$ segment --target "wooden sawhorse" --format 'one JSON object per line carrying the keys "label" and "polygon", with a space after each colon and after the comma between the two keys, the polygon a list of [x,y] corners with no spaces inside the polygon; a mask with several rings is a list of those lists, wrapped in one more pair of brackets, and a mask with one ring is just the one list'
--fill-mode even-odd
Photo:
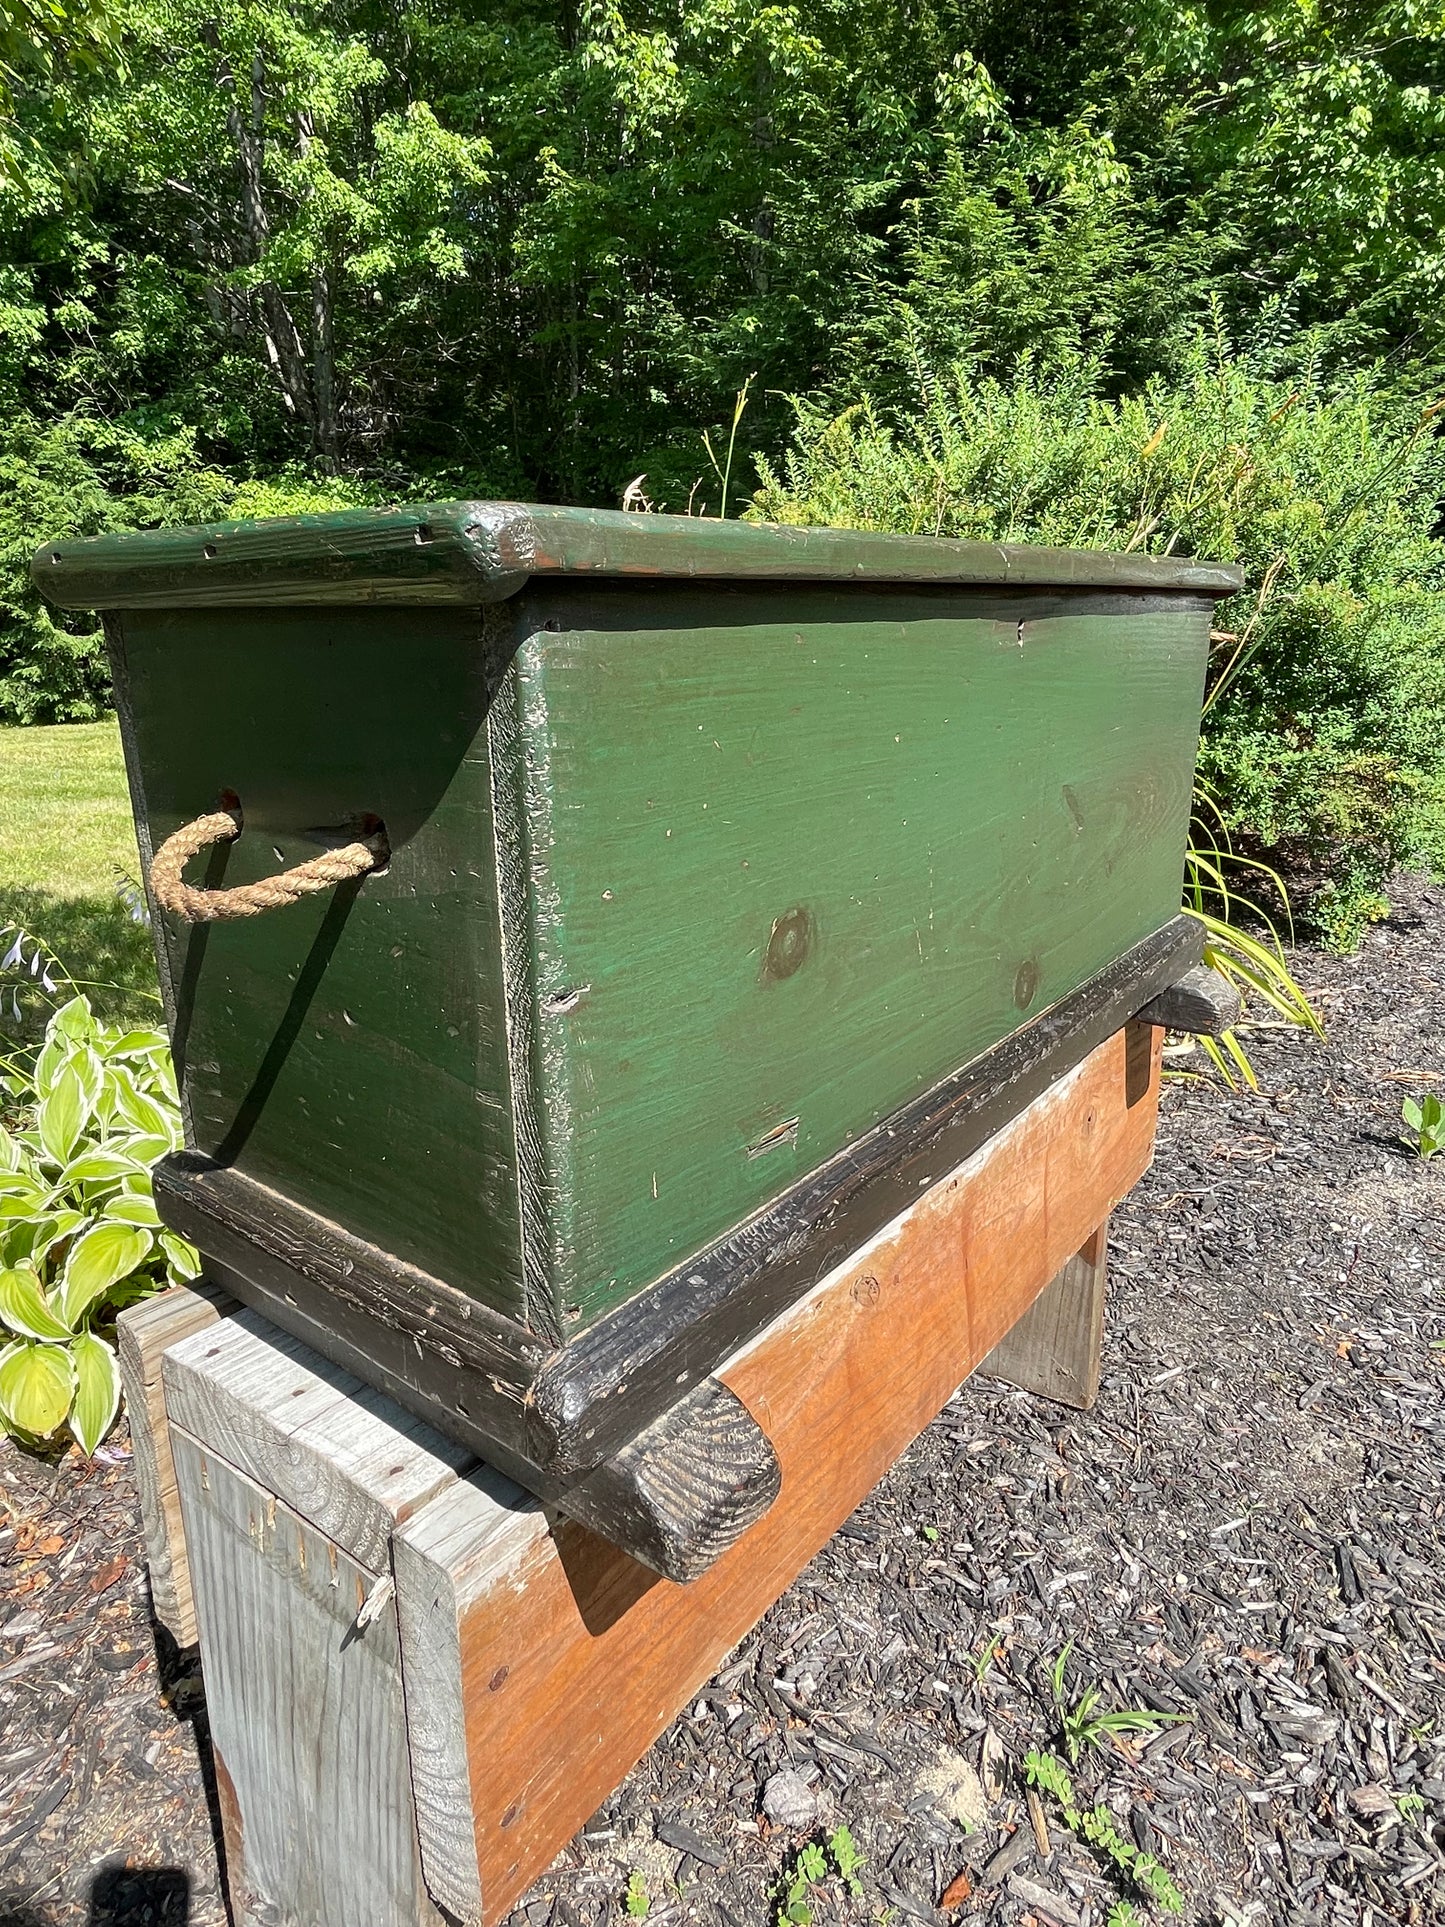
{"label": "wooden sawhorse", "polygon": [[1160,1030],[1137,1022],[1115,1034],[718,1370],[763,1427],[782,1466],[781,1497],[706,1574],[684,1587],[657,1576],[574,1522],[556,1515],[388,1400],[216,1293],[182,1288],[122,1314],[121,1343],[157,1615],[183,1645],[199,1638],[235,1927],[488,1927],[503,1916],[975,1368],[1081,1407],[1097,1393],[1107,1215],[1149,1165],[1156,1126]]}

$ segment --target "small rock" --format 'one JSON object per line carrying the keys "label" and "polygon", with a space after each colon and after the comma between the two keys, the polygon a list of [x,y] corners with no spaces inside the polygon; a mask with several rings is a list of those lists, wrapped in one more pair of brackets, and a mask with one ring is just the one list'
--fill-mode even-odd
{"label": "small rock", "polygon": [[818,1803],[815,1795],[795,1770],[785,1769],[773,1774],[765,1784],[762,1797],[762,1810],[770,1822],[776,1826],[799,1832],[810,1830],[817,1821]]}
{"label": "small rock", "polygon": [[1387,1787],[1373,1783],[1359,1786],[1351,1790],[1347,1797],[1356,1811],[1369,1816],[1398,1818],[1398,1809]]}

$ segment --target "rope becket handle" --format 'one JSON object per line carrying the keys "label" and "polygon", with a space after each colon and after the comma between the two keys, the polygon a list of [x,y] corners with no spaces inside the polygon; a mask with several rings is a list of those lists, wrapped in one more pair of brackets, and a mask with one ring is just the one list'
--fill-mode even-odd
{"label": "rope becket handle", "polygon": [[243,818],[239,805],[202,815],[168,837],[155,854],[148,873],[152,891],[161,908],[191,924],[252,917],[363,876],[385,864],[389,854],[380,826],[368,841],[356,841],[322,853],[272,877],[226,889],[207,890],[183,882],[185,864],[215,844],[235,840],[242,832]]}

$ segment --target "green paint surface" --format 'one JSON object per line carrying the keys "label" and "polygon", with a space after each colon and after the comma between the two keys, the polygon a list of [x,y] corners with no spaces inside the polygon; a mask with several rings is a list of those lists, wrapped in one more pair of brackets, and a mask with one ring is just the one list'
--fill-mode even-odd
{"label": "green paint surface", "polygon": [[539,1331],[573,1331],[699,1251],[911,1098],[1079,985],[1177,912],[1209,615],[1207,599],[1142,592],[542,579],[496,605],[132,610],[123,619],[133,749],[153,844],[234,790],[246,815],[219,882],[266,876],[351,835],[365,811],[385,820],[393,857],[358,889],[199,931],[162,920],[194,1144]]}
{"label": "green paint surface", "polygon": [[[476,610],[323,609],[138,613],[125,618],[129,697],[153,845],[232,789],[244,807],[245,831],[229,849],[222,884],[246,882],[289,866],[348,836],[347,821],[368,810],[384,819],[393,849],[389,869],[367,879],[335,932],[342,901],[328,894],[240,922],[191,927],[159,917],[174,987],[192,1143],[398,1256],[451,1280],[513,1315],[522,1307],[514,1148],[499,964],[481,620]],[[309,965],[317,980],[302,1008]]]}
{"label": "green paint surface", "polygon": [[539,1021],[536,1094],[551,1212],[549,1262],[565,1318],[586,1321],[701,1248],[897,1107],[1071,990],[1178,911],[1208,622],[1205,603],[796,589],[767,594],[668,584],[666,596],[621,586],[529,596],[535,626],[512,672],[524,747]]}

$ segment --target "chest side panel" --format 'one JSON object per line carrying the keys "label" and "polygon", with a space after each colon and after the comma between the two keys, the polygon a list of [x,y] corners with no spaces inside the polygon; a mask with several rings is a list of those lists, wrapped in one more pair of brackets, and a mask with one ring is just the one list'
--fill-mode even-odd
{"label": "chest side panel", "polygon": [[529,598],[516,677],[531,867],[537,1013],[537,1096],[560,1313],[574,1329],[692,1254],[900,1105],[1070,991],[1177,913],[1210,608],[1183,599],[782,589],[767,594],[670,583],[651,590],[596,585]]}
{"label": "chest side panel", "polygon": [[130,613],[123,622],[120,697],[152,846],[230,791],[241,800],[245,830],[207,877],[203,858],[187,874],[223,887],[270,875],[355,834],[354,821],[368,811],[385,821],[392,860],[354,892],[345,888],[243,921],[195,926],[158,916],[190,1143],[387,1250],[442,1276],[502,1311],[520,1316],[522,1300],[515,1156],[502,993],[485,720],[489,678],[478,612],[464,610],[220,610]]}

